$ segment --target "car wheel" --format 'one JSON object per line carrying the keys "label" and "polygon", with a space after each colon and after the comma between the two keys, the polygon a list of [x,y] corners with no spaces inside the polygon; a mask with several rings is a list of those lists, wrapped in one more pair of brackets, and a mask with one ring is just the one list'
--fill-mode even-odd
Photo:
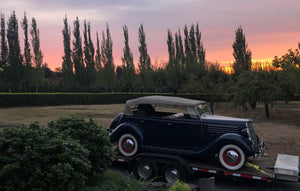
{"label": "car wheel", "polygon": [[133,135],[129,134],[125,134],[121,136],[118,141],[118,148],[120,152],[123,156],[129,157],[133,156],[137,153],[138,149],[138,143],[136,139]]}
{"label": "car wheel", "polygon": [[185,170],[180,164],[174,163],[171,163],[167,164],[163,167],[162,174],[166,182],[173,183],[177,180],[180,180],[184,182],[187,180],[187,174]]}
{"label": "car wheel", "polygon": [[237,170],[244,166],[245,160],[245,155],[242,149],[235,145],[229,144],[222,147],[219,152],[219,160],[222,166],[227,169],[230,170]]}
{"label": "car wheel", "polygon": [[142,160],[138,160],[135,166],[135,171],[134,169],[135,174],[138,179],[147,180],[155,177],[156,176],[157,176],[158,169],[157,165],[153,160],[147,159],[140,159]]}

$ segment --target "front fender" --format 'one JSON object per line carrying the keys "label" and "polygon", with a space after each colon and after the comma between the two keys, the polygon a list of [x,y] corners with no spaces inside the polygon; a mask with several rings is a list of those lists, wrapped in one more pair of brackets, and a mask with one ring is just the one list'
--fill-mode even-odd
{"label": "front fender", "polygon": [[136,137],[138,142],[143,143],[143,135],[141,131],[136,124],[132,123],[122,123],[116,127],[109,135],[110,139],[110,142],[113,143],[117,141],[118,141],[119,137],[124,134],[127,133],[129,133],[135,136]]}
{"label": "front fender", "polygon": [[201,154],[210,155],[212,156],[213,155],[218,152],[221,148],[222,147],[227,144],[234,144],[238,146],[244,151],[246,156],[250,156],[254,154],[254,152],[251,146],[251,143],[244,137],[238,134],[232,133],[228,133],[222,135],[216,139],[211,143],[209,145],[205,147],[205,149],[201,151]]}

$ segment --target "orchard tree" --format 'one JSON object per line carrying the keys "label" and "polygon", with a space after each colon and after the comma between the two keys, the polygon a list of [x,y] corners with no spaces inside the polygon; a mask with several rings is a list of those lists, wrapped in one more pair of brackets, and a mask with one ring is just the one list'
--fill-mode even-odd
{"label": "orchard tree", "polygon": [[241,27],[237,27],[239,28],[235,31],[236,36],[235,39],[235,41],[232,46],[234,51],[233,54],[235,60],[233,66],[236,76],[240,75],[243,71],[251,71],[251,63],[252,65],[251,57],[252,53],[251,52],[247,47],[245,36]]}
{"label": "orchard tree", "polygon": [[248,71],[243,73],[237,78],[237,82],[234,88],[235,89],[234,94],[233,103],[234,101],[235,106],[241,105],[245,111],[250,104],[252,108],[255,108],[256,103],[260,103],[264,104],[265,108],[265,113],[266,117],[270,117],[269,105],[282,97],[282,90],[279,85],[277,73],[273,71],[267,72],[269,71]]}
{"label": "orchard tree", "polygon": [[284,97],[286,101],[290,100],[293,96],[293,94],[298,93],[300,93],[300,53],[299,48],[294,50],[294,51],[290,49],[286,54],[280,57],[275,56],[273,63],[274,66],[279,69],[278,73],[280,78],[281,86],[284,91],[285,95]]}

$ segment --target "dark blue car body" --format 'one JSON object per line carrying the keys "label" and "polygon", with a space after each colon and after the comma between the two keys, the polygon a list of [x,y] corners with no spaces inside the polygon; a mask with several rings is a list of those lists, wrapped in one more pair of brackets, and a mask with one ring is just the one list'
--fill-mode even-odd
{"label": "dark blue car body", "polygon": [[[188,105],[189,109],[198,107],[198,104],[206,104],[202,101],[192,100],[181,98],[161,96],[149,96],[136,100],[131,100],[126,103],[125,110],[114,119],[109,129],[110,133],[110,141],[113,143],[119,141],[119,146],[123,153],[131,155],[131,151],[142,152],[151,152],[169,154],[174,154],[181,156],[200,158],[210,158],[215,156],[216,154],[223,155],[225,163],[229,164],[229,166],[235,166],[230,163],[232,155],[239,153],[237,148],[229,148],[220,153],[220,149],[226,145],[233,145],[239,147],[243,152],[245,158],[255,155],[259,151],[258,142],[258,138],[254,131],[252,120],[219,116],[212,115],[208,113],[199,114],[195,108],[195,115],[189,114],[180,114],[182,117],[166,117],[179,114],[168,112],[159,112],[155,111],[156,101],[159,104],[169,104],[173,103],[183,105],[188,104],[190,100],[192,104]],[[125,134],[131,135],[128,139],[118,140]],[[138,114],[142,107],[147,111],[142,114]],[[134,107],[130,108],[131,103],[134,103]],[[128,145],[129,144],[130,148],[126,150]],[[138,145],[138,149],[133,147]],[[241,160],[240,156],[237,160]]]}

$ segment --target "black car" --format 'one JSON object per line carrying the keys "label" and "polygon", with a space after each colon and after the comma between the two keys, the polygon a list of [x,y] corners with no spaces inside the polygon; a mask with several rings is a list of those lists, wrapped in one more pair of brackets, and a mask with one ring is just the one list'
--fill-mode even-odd
{"label": "black car", "polygon": [[216,156],[223,167],[230,170],[239,170],[245,163],[246,159],[259,153],[259,140],[254,130],[251,119],[244,119],[212,115],[205,101],[194,100],[177,97],[161,96],[148,96],[126,101],[125,110],[114,119],[109,129],[110,133],[110,142],[116,143],[121,154],[127,157],[131,157],[135,155],[139,152],[150,152],[170,154],[174,154],[185,157],[204,158],[212,158]]}

